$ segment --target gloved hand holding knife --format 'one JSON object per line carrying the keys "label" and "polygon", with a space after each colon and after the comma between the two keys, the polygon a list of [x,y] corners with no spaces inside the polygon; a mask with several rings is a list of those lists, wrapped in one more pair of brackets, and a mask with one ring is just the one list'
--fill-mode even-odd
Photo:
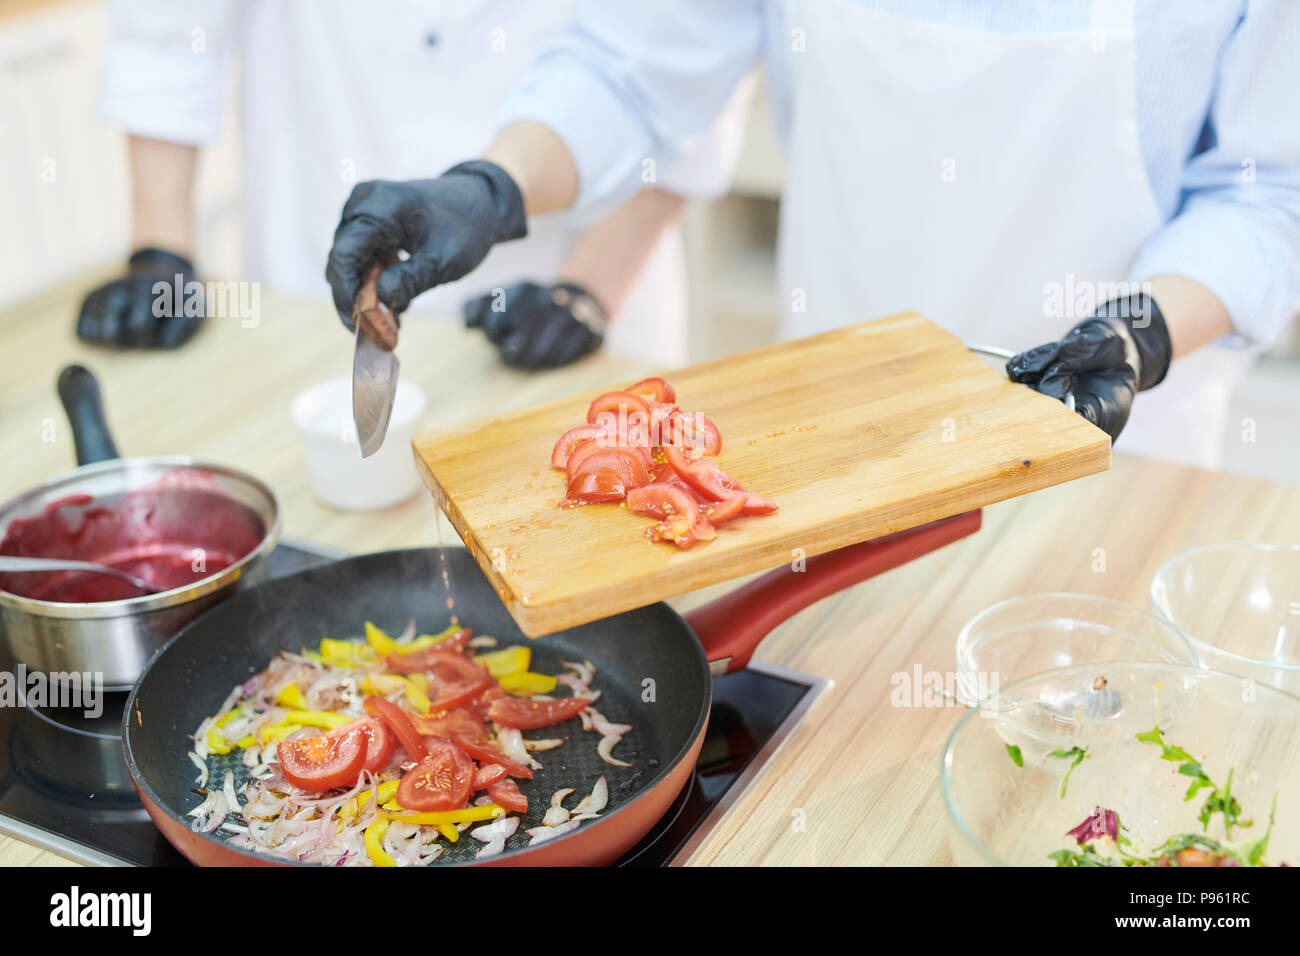
{"label": "gloved hand holding knife", "polygon": [[[395,394],[398,365],[392,350],[396,343],[395,323],[414,297],[435,285],[459,279],[480,264],[495,243],[523,237],[527,233],[523,197],[511,177],[497,165],[482,159],[456,165],[434,180],[374,181],[357,184],[345,205],[327,262],[326,275],[340,319],[358,336],[353,379],[353,412],[364,458],[376,452],[382,443]],[[361,299],[370,278],[376,302]],[[407,252],[407,258],[398,262],[398,251]]]}

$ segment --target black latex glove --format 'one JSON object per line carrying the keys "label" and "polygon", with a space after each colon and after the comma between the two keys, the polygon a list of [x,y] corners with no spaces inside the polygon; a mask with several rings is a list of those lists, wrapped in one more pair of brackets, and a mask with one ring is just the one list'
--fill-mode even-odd
{"label": "black latex glove", "polygon": [[566,365],[595,350],[603,343],[607,317],[599,303],[579,285],[568,283],[544,286],[531,282],[521,282],[504,290],[501,296],[488,294],[469,301],[463,308],[467,327],[480,327],[497,348],[506,365],[525,369],[551,368]]}
{"label": "black latex glove", "polygon": [[[176,348],[192,336],[203,320],[203,301],[201,295],[188,302],[187,284],[194,280],[194,267],[187,258],[165,250],[151,247],[138,250],[128,259],[128,274],[93,290],[83,302],[76,326],[77,335],[86,342],[129,348]],[[154,284],[165,281],[169,290],[164,294],[154,294]],[[181,297],[176,296],[176,275],[181,276]]]}
{"label": "black latex glove", "polygon": [[451,168],[436,179],[403,181],[369,181],[356,185],[344,207],[328,259],[326,273],[338,314],[347,328],[352,329],[352,306],[370,264],[404,250],[410,257],[382,271],[376,283],[378,298],[398,316],[416,296],[434,286],[461,278],[480,263],[495,243],[523,237],[527,233],[523,197],[513,179],[497,165],[478,159]]}
{"label": "black latex glove", "polygon": [[1046,344],[1014,356],[1006,365],[1011,380],[1023,383],[1063,402],[1116,439],[1127,422],[1135,393],[1155,386],[1164,379],[1171,361],[1171,343],[1164,317],[1154,301],[1144,293],[1107,302],[1093,316],[1078,323],[1060,341]]}

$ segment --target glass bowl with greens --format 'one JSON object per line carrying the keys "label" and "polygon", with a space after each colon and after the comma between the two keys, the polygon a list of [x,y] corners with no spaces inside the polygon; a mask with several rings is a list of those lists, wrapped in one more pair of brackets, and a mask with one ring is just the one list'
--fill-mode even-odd
{"label": "glass bowl with greens", "polygon": [[[1141,865],[1300,865],[1300,699],[1241,677],[1185,665],[1150,662],[1075,665],[1016,681],[982,707],[965,714],[950,737],[941,762],[941,791],[947,809],[954,862],[962,865],[1137,866]],[[1065,713],[1051,702],[1104,687],[1115,706]]]}

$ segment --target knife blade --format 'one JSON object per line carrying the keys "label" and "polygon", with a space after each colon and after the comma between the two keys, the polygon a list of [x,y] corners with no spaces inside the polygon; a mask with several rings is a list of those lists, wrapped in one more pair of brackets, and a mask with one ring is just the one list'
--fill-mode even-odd
{"label": "knife blade", "polygon": [[372,266],[355,300],[352,315],[356,331],[353,372],[353,419],[363,459],[370,457],[382,447],[392,412],[400,364],[393,350],[397,343],[397,323],[391,312],[378,298],[375,288],[377,277],[391,262],[380,262]]}

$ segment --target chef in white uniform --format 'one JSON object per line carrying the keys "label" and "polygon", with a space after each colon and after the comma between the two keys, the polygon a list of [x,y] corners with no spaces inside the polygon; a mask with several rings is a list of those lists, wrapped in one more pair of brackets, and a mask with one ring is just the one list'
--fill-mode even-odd
{"label": "chef in white uniform", "polygon": [[[511,228],[553,209],[605,209],[633,190],[644,156],[670,162],[719,115],[739,79],[765,61],[774,113],[790,159],[779,241],[785,336],[799,336],[906,309],[922,312],[964,339],[1019,351],[1007,367],[1012,377],[1061,399],[1121,440],[1120,449],[1213,467],[1218,463],[1230,389],[1258,346],[1275,337],[1300,304],[1300,7],[1292,0],[731,0],[591,1],[582,3],[577,25],[553,42],[502,110],[499,135],[474,168],[479,191],[507,197],[495,222]],[[352,293],[373,237],[363,220],[383,204],[353,193],[331,252],[330,275],[339,304]],[[481,226],[438,241],[467,254],[450,270],[408,268],[409,294],[473,265],[475,244],[504,239]],[[402,215],[465,199],[451,188],[412,199]]]}
{"label": "chef in white uniform", "polygon": [[[450,2],[311,0],[113,0],[102,98],[105,115],[131,134],[135,192],[134,254],[126,277],[90,294],[77,327],[85,339],[121,345],[178,345],[195,330],[197,317],[153,317],[149,290],[157,277],[193,276],[191,205],[195,147],[217,140],[232,60],[239,64],[243,276],[279,291],[316,294],[323,290],[323,266],[342,204],[357,181],[377,178],[406,179],[436,172],[482,150],[492,139],[499,107],[532,64],[544,41],[571,22],[577,0],[457,0]],[[739,146],[744,92],[718,123],[711,123],[679,158],[638,171],[640,187],[621,194],[622,206],[570,211],[531,222],[527,239],[495,249],[475,274],[421,296],[417,310],[442,315],[462,313],[489,334],[509,364],[530,367],[564,364],[598,344],[606,312],[613,314],[605,347],[669,364],[685,360],[687,287],[676,220],[684,197],[710,196],[725,191]]]}

